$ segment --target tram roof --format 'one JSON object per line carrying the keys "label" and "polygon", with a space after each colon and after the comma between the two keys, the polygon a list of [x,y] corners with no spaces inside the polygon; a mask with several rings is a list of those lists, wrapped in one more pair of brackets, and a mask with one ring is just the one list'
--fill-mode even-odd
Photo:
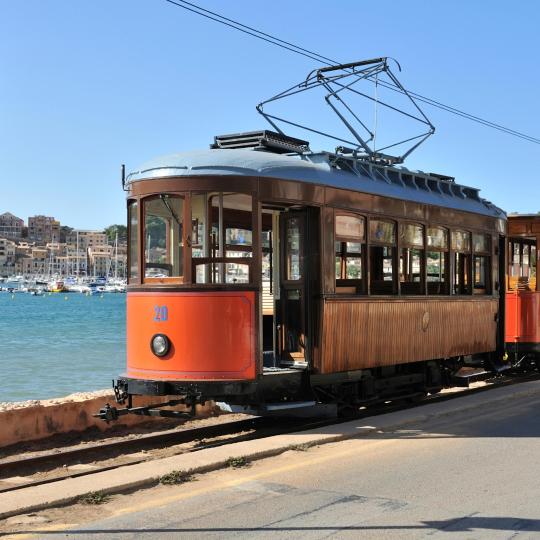
{"label": "tram roof", "polygon": [[206,149],[172,154],[155,158],[127,176],[127,183],[161,178],[183,176],[213,176],[225,178],[229,176],[252,176],[290,180],[321,185],[444,207],[501,218],[506,218],[504,211],[479,196],[479,190],[455,183],[452,179],[418,171],[413,171],[400,166],[384,166],[325,152],[294,155],[247,149]]}

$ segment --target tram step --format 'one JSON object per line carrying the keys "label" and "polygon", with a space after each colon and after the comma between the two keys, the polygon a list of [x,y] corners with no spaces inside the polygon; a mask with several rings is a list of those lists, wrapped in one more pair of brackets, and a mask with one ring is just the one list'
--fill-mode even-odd
{"label": "tram step", "polygon": [[337,416],[337,408],[336,404],[324,404],[313,401],[303,401],[301,402],[267,403],[259,406],[251,406],[233,405],[221,402],[217,404],[219,408],[227,412],[249,414],[257,416],[275,416],[300,417],[304,418],[317,417],[332,418]]}
{"label": "tram step", "polygon": [[487,371],[483,368],[471,367],[461,367],[452,377],[452,383],[456,386],[463,387],[467,387],[473,382],[484,380],[488,378],[493,377],[493,372]]}

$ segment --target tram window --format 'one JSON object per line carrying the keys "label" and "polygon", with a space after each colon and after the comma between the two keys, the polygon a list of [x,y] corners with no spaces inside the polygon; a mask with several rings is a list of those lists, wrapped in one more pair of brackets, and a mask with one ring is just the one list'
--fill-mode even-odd
{"label": "tram window", "polygon": [[469,232],[457,230],[451,231],[451,246],[454,251],[453,291],[454,294],[461,295],[471,294],[472,290],[471,285],[471,257],[470,253],[471,243],[471,236]]}
{"label": "tram window", "polygon": [[138,219],[138,206],[137,201],[130,201],[128,205],[128,225],[129,229],[128,233],[129,243],[129,281],[135,280],[139,277],[138,262],[138,248],[139,242]]}
{"label": "tram window", "polygon": [[473,290],[474,294],[490,294],[490,273],[489,271],[491,266],[490,247],[490,237],[485,234],[472,233],[472,241],[474,254],[473,259]]}
{"label": "tram window", "polygon": [[406,295],[423,293],[424,240],[423,235],[423,226],[414,224],[402,224],[400,226],[400,242],[403,247],[400,249],[399,271],[400,285],[402,294]]}
{"label": "tram window", "polygon": [[183,208],[184,198],[165,194],[144,201],[144,235],[145,245],[144,249],[145,259],[145,278],[152,279],[181,278],[183,274],[183,241],[182,236]]}
{"label": "tram window", "polygon": [[[253,253],[252,222],[252,197],[246,194],[216,192],[207,194],[192,195],[192,258],[194,267],[193,278],[195,283],[215,284],[220,283],[231,284],[248,283],[250,279],[251,258]],[[242,259],[248,259],[245,263]]]}
{"label": "tram window", "polygon": [[300,218],[292,217],[287,220],[286,225],[286,279],[292,281],[300,280],[302,276],[302,260],[300,248],[302,237]]}
{"label": "tram window", "polygon": [[536,277],[537,255],[536,247],[534,240],[523,238],[525,239],[517,239],[509,243],[510,252],[509,257],[511,262],[509,269],[509,281],[508,286],[511,291],[519,287],[530,290],[536,290]]}
{"label": "tram window", "polygon": [[435,295],[439,294],[444,295],[448,294],[447,263],[447,253],[436,251],[427,251],[427,276],[428,294]]}
{"label": "tram window", "polygon": [[428,250],[426,254],[427,276],[427,291],[429,295],[445,295],[449,294],[448,263],[448,231],[440,227],[428,227],[426,233]]}
{"label": "tram window", "polygon": [[448,250],[448,234],[447,230],[441,227],[427,227],[427,243],[428,247],[432,248],[443,249]]}
{"label": "tram window", "polygon": [[363,243],[365,240],[365,222],[364,217],[348,215],[336,215],[335,220],[335,257],[336,293],[360,294],[364,293],[364,250]]}
{"label": "tram window", "polygon": [[474,255],[474,290],[475,294],[488,294],[488,279],[489,257],[485,256]]}
{"label": "tram window", "polygon": [[369,252],[370,282],[370,290],[371,294],[376,295],[395,294],[395,246],[395,223],[387,221],[371,219],[369,225],[370,242],[387,245],[370,245]]}
{"label": "tram window", "polygon": [[451,244],[452,250],[462,252],[470,252],[470,233],[465,231],[455,230],[451,232]]}
{"label": "tram window", "polygon": [[395,244],[395,224],[392,222],[372,219],[370,222],[370,241],[373,242],[388,244]]}
{"label": "tram window", "polygon": [[453,290],[455,295],[461,295],[470,294],[471,290],[470,285],[470,275],[471,271],[470,266],[470,255],[462,253],[454,253],[454,286]]}
{"label": "tram window", "polygon": [[473,239],[473,249],[475,253],[480,252],[489,253],[490,249],[490,243],[488,235],[482,234],[478,234],[474,233],[472,237]]}

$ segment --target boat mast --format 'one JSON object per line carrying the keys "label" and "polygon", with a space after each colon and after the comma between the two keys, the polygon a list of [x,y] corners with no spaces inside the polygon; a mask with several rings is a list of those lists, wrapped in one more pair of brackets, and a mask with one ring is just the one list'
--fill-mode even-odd
{"label": "boat mast", "polygon": [[77,229],[76,234],[76,269],[77,277],[79,280],[80,276],[79,259],[79,232]]}
{"label": "boat mast", "polygon": [[118,275],[117,268],[118,270],[118,230],[116,230],[115,241],[115,261],[114,276],[116,282]]}

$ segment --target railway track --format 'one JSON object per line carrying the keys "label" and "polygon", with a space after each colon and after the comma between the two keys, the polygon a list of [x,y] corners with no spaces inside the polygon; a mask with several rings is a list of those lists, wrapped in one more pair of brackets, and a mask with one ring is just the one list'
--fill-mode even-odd
{"label": "railway track", "polygon": [[[212,447],[252,439],[307,430],[353,420],[422,406],[431,403],[451,400],[501,387],[540,379],[539,374],[520,376],[502,376],[486,381],[483,385],[472,388],[464,388],[429,396],[419,401],[414,401],[415,395],[407,396],[370,407],[361,409],[357,415],[348,418],[316,419],[308,419],[256,417],[185,430],[172,429],[162,432],[146,434],[139,437],[97,443],[80,447],[62,449],[52,454],[42,454],[23,457],[11,457],[0,460],[0,494],[53,482],[97,473],[139,463],[160,457],[143,453],[153,450],[173,447],[177,445],[193,443],[190,448],[179,449],[173,453],[195,452]],[[47,478],[47,471],[63,470]],[[17,484],[6,481],[18,475]],[[28,481],[24,481],[24,476],[28,477]]]}

